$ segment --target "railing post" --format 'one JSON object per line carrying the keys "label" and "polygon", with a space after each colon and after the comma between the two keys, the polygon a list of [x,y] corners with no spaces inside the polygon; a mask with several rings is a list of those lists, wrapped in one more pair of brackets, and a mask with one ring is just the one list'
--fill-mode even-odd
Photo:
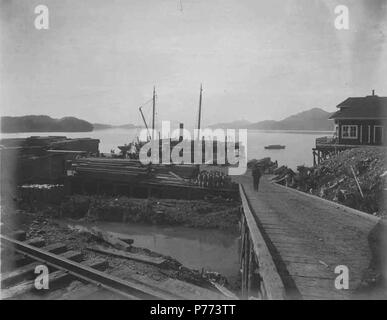
{"label": "railing post", "polygon": [[249,266],[248,271],[249,269],[248,276],[248,287],[247,294],[248,298],[254,296],[253,290],[255,289],[255,266],[254,251],[252,246],[250,246],[249,255]]}
{"label": "railing post", "polygon": [[[245,238],[243,251],[244,251],[243,257],[242,274],[242,297],[245,299],[249,298],[248,297],[248,292],[249,282],[248,284],[249,278],[249,266],[250,246],[250,241],[248,232],[245,232]],[[247,227],[246,230],[248,230]]]}

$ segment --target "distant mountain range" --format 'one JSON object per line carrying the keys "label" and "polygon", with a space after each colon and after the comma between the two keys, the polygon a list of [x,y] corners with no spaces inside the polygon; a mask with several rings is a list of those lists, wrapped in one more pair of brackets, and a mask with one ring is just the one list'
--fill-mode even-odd
{"label": "distant mountain range", "polygon": [[[133,124],[113,125],[97,123],[92,124],[84,120],[78,119],[74,117],[67,117],[59,119],[55,119],[44,115],[30,115],[18,117],[1,117],[1,132],[5,133],[24,132],[86,132],[96,130],[102,130],[114,128],[133,129],[139,127]],[[231,122],[218,123],[210,126],[210,128],[264,130],[300,130],[323,131],[329,131],[333,130],[333,121],[327,119],[333,114],[319,108],[314,108],[296,114],[279,121],[269,120],[253,123],[246,120],[239,120]]]}
{"label": "distant mountain range", "polygon": [[137,128],[137,126],[132,124],[115,125],[105,124],[97,123],[95,123],[93,124],[94,130],[102,130],[114,128],[132,129]]}
{"label": "distant mountain range", "polygon": [[11,117],[7,116],[1,117],[1,132],[5,133],[28,132],[88,132],[93,130],[93,125],[85,120],[78,119],[74,117],[66,117],[59,119],[55,119],[45,115],[26,115],[28,116],[15,117]]}
{"label": "distant mountain range", "polygon": [[237,120],[235,121],[229,122],[225,122],[219,123],[209,126],[210,128],[229,129],[245,129],[250,126],[251,126],[252,123],[250,121],[244,120]]}
{"label": "distant mountain range", "polygon": [[244,120],[240,120],[227,123],[219,123],[209,126],[215,128],[245,129],[256,130],[299,130],[322,131],[332,131],[334,125],[333,121],[328,119],[331,113],[319,108],[314,108],[296,114],[279,121],[271,120],[267,120],[254,123]]}
{"label": "distant mountain range", "polygon": [[1,132],[4,133],[31,132],[89,132],[95,130],[101,130],[115,128],[132,129],[137,127],[133,124],[113,125],[97,123],[93,124],[87,121],[72,117],[66,117],[57,119],[44,115],[28,115],[26,116],[15,117],[7,116],[1,117]]}

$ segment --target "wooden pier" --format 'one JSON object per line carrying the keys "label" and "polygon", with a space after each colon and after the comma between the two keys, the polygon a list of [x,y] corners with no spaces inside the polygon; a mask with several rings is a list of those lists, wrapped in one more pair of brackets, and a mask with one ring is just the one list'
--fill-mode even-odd
{"label": "wooden pier", "polygon": [[343,151],[354,148],[359,147],[359,145],[342,144],[338,143],[338,141],[331,137],[321,137],[316,139],[315,147],[312,149],[313,161],[313,166],[315,167],[325,160],[332,156],[334,156]]}
{"label": "wooden pier", "polygon": [[[353,209],[273,183],[267,176],[262,177],[258,192],[253,191],[251,173],[234,179],[240,183],[243,213],[241,217],[241,250],[242,294],[245,299],[354,299],[354,294],[371,262],[372,255],[368,240],[369,233],[378,223],[380,219]],[[345,265],[349,271],[349,289],[340,289],[335,288],[335,280],[339,274],[335,272],[336,267]]]}

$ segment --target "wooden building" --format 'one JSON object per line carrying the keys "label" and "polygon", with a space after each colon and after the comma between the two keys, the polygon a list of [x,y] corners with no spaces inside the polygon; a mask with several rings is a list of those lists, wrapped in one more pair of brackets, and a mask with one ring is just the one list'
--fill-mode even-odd
{"label": "wooden building", "polygon": [[333,137],[322,137],[316,139],[316,146],[313,150],[314,166],[331,155],[347,149],[365,145],[374,146],[379,146],[384,145],[387,141],[387,97],[378,97],[373,90],[372,95],[364,97],[351,97],[337,105],[338,110],[328,118],[335,122],[335,131]]}

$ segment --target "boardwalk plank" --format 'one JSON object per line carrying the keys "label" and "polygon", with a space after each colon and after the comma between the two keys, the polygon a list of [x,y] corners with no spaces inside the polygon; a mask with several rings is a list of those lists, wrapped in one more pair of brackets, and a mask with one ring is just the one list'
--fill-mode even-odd
{"label": "boardwalk plank", "polygon": [[[369,218],[364,214],[353,212],[349,209],[333,203],[279,186],[271,182],[264,176],[261,180],[259,191],[254,191],[252,187],[252,179],[249,172],[246,176],[235,177],[235,181],[243,185],[249,205],[258,225],[264,236],[274,260],[282,277],[290,277],[304,299],[349,299],[360,282],[362,275],[367,269],[370,263],[371,254],[367,236],[379,221],[373,217]],[[337,265],[346,265],[350,271],[350,290],[337,290],[334,286],[334,280],[336,276],[334,270]]]}

